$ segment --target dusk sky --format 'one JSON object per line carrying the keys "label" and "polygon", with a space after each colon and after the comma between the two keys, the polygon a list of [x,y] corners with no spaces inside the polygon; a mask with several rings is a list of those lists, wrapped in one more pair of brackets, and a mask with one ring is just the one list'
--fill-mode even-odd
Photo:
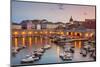
{"label": "dusk sky", "polygon": [[64,23],[68,22],[71,16],[72,16],[74,20],[80,21],[84,21],[86,19],[95,19],[95,7],[93,6],[87,6],[73,5],[66,5],[52,4],[41,3],[27,2],[17,2],[13,1],[12,4],[12,22],[16,22],[19,23],[23,20],[31,20],[38,19],[42,20],[43,19],[47,19],[49,21],[56,22],[60,21],[58,22],[64,22]]}

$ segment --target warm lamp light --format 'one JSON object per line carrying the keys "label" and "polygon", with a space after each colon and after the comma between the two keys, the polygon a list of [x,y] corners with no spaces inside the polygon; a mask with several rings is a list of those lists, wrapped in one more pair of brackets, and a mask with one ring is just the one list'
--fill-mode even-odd
{"label": "warm lamp light", "polygon": [[81,37],[82,35],[82,33],[78,33],[80,34]]}
{"label": "warm lamp light", "polygon": [[76,37],[77,36],[77,32],[75,32]]}
{"label": "warm lamp light", "polygon": [[44,33],[47,34],[47,32]]}
{"label": "warm lamp light", "polygon": [[15,35],[19,34],[17,33],[19,32],[14,32]]}
{"label": "warm lamp light", "polygon": [[59,33],[63,34],[65,33],[61,32]]}
{"label": "warm lamp light", "polygon": [[22,32],[22,35],[27,34],[24,32]]}
{"label": "warm lamp light", "polygon": [[88,33],[86,33],[85,36],[88,37]]}
{"label": "warm lamp light", "polygon": [[34,32],[36,34],[39,32]]}
{"label": "warm lamp light", "polygon": [[90,33],[90,36],[91,38],[94,34],[95,33]]}
{"label": "warm lamp light", "polygon": [[42,34],[42,32],[39,33]]}
{"label": "warm lamp light", "polygon": [[50,34],[52,33],[51,31]]}
{"label": "warm lamp light", "polygon": [[28,32],[28,34],[32,34],[32,32]]}
{"label": "warm lamp light", "polygon": [[66,32],[67,36],[69,33],[70,32]]}
{"label": "warm lamp light", "polygon": [[57,32],[57,34],[60,34],[60,32]]}

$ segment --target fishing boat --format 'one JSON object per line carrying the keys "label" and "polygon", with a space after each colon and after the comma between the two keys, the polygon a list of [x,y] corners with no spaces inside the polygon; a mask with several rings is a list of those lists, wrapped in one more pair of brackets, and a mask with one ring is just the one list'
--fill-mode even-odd
{"label": "fishing boat", "polygon": [[26,58],[22,59],[21,62],[22,63],[34,63],[32,62],[37,61],[41,59],[37,56],[33,55],[26,55]]}
{"label": "fishing boat", "polygon": [[51,48],[51,45],[47,44],[42,48],[47,49]]}
{"label": "fishing boat", "polygon": [[41,48],[38,49],[34,51],[36,51],[42,53],[46,52],[45,51],[45,49]]}
{"label": "fishing boat", "polygon": [[84,57],[88,56],[87,55],[87,50],[83,48],[81,48],[80,54]]}
{"label": "fishing boat", "polygon": [[62,60],[72,60],[73,56],[73,54],[72,53],[68,51],[68,52],[61,53],[59,56]]}

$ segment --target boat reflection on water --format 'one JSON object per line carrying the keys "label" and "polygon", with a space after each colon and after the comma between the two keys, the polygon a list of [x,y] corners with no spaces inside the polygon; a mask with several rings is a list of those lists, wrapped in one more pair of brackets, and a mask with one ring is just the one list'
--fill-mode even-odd
{"label": "boat reflection on water", "polygon": [[[84,59],[80,56],[82,55],[77,54],[76,56],[76,53],[74,57],[78,57],[77,56],[81,58],[75,58],[71,61],[64,61],[60,58],[59,57],[60,53],[61,53],[65,50],[63,48],[59,46],[54,44],[55,43],[53,43],[50,41],[52,40],[47,37],[45,37],[45,38],[40,36],[36,37],[37,36],[33,37],[21,38],[13,38],[12,47],[13,48],[17,48],[21,46],[25,46],[28,48],[23,49],[19,52],[16,54],[16,57],[12,57],[11,62],[12,64],[17,65],[18,64],[22,64],[20,63],[21,59],[25,58],[26,55],[30,55],[34,53],[32,52],[38,49],[42,48],[47,45],[51,45],[51,48],[44,52],[44,53],[42,57],[39,61],[34,62],[31,64],[38,64],[53,63],[68,62],[83,61],[90,61],[94,59],[88,58]],[[82,46],[83,42],[81,41],[75,41],[71,43],[73,44],[71,45],[74,45],[76,49],[76,50],[80,50],[80,49]]]}

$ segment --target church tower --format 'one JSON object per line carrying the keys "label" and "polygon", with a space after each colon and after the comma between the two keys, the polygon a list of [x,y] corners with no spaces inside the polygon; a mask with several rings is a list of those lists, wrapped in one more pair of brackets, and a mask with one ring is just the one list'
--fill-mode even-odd
{"label": "church tower", "polygon": [[73,19],[71,15],[69,22],[72,24],[73,24]]}

